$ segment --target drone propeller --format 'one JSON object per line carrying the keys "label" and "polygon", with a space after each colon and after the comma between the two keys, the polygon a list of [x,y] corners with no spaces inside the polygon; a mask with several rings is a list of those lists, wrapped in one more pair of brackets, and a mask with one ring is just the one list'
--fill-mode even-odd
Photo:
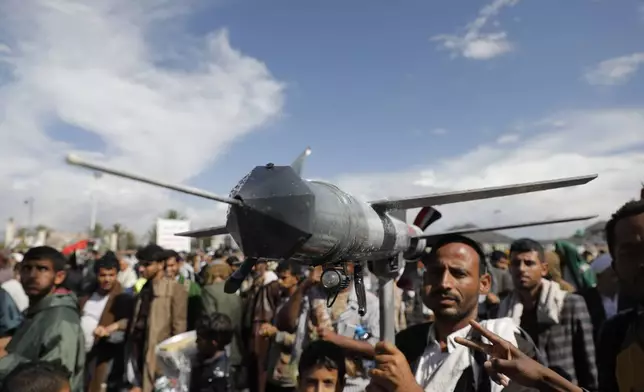
{"label": "drone propeller", "polygon": [[414,238],[433,240],[446,235],[452,235],[457,234],[461,235],[500,230],[514,229],[519,228],[553,224],[563,223],[587,220],[597,218],[596,214],[591,216],[584,216],[572,217],[539,221],[528,222],[481,228],[473,228],[458,230],[454,230],[438,233],[420,235]]}

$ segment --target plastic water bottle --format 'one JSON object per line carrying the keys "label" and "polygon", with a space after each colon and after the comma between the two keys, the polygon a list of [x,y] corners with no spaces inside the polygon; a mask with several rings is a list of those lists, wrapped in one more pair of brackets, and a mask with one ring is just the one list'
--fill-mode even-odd
{"label": "plastic water bottle", "polygon": [[[372,335],[366,328],[361,325],[357,325],[355,328],[354,339],[362,341],[366,341],[372,337]],[[366,373],[371,369],[375,368],[375,361],[368,359],[362,359],[363,367]]]}

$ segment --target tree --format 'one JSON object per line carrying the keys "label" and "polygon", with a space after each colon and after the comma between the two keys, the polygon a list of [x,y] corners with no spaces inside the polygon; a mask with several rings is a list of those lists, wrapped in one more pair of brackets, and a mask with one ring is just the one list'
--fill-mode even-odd
{"label": "tree", "polygon": [[124,245],[126,250],[132,250],[137,248],[137,243],[135,234],[131,231],[127,230],[124,234]]}
{"label": "tree", "polygon": [[100,223],[96,223],[93,231],[90,233],[93,238],[97,238],[101,239],[103,238],[105,234],[105,230],[102,224]]}

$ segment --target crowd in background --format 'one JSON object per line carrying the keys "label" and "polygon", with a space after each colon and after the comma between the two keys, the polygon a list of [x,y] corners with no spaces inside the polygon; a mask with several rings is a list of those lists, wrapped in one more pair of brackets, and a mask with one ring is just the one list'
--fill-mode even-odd
{"label": "crowd in background", "polygon": [[[3,391],[61,392],[140,391],[172,390],[175,381],[163,376],[155,348],[163,341],[188,331],[196,331],[197,356],[191,366],[189,391],[373,391],[471,391],[576,390],[615,392],[644,390],[644,375],[636,370],[644,363],[644,322],[641,309],[644,287],[644,200],[623,206],[606,227],[609,252],[583,253],[567,242],[557,242],[551,251],[529,237],[514,241],[507,252],[484,253],[480,244],[467,237],[451,234],[438,239],[421,261],[408,263],[395,282],[395,344],[380,343],[379,280],[366,271],[367,313],[361,316],[352,283],[330,303],[320,286],[321,268],[306,268],[290,261],[270,262],[261,259],[235,295],[224,293],[224,282],[242,263],[243,255],[230,249],[184,254],[149,244],[133,254],[92,251],[64,256],[58,250],[44,246],[29,249],[25,254],[6,252],[0,256],[0,379]],[[351,276],[354,263],[344,265]]]}

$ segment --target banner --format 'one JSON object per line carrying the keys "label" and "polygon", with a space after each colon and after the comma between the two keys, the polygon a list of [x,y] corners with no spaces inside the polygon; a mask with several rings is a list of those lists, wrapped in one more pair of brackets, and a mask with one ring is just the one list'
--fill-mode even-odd
{"label": "banner", "polygon": [[180,252],[190,252],[191,248],[191,237],[183,237],[175,236],[176,233],[184,232],[190,230],[190,220],[180,220],[158,219],[156,229],[156,244],[166,249],[171,249]]}

